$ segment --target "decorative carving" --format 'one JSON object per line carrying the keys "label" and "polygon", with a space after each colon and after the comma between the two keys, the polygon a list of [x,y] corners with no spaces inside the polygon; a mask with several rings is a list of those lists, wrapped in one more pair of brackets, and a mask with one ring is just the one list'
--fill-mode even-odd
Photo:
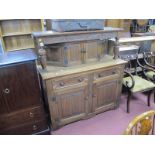
{"label": "decorative carving", "polygon": [[118,58],[119,46],[119,40],[116,36],[115,38],[114,47],[114,58],[112,59],[117,59]]}
{"label": "decorative carving", "polygon": [[39,55],[40,63],[43,69],[46,69],[47,65],[47,60],[46,51],[43,47],[44,45],[41,41],[40,43],[40,47],[41,47],[38,51]]}
{"label": "decorative carving", "polygon": [[148,135],[150,131],[152,128],[152,124],[150,118],[151,117],[147,117],[145,118],[139,122],[140,124],[139,130],[138,134],[141,135]]}

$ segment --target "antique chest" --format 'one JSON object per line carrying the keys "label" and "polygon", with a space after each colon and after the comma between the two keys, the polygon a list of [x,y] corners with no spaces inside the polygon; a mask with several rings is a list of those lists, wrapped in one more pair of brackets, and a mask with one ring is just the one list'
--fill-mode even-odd
{"label": "antique chest", "polygon": [[53,20],[49,20],[47,23],[52,25],[50,30],[59,31],[57,32],[73,31],[92,30],[96,30],[103,29],[104,27],[104,19],[51,19]]}
{"label": "antique chest", "polygon": [[0,134],[9,134],[13,135],[15,134],[19,135],[28,134],[43,134],[49,132],[46,115],[43,102],[41,96],[40,86],[38,76],[38,72],[37,74],[35,59],[36,61],[36,55],[32,51],[28,50],[24,50],[22,51],[14,52],[2,54],[0,56],[0,78],[1,82],[0,87]]}

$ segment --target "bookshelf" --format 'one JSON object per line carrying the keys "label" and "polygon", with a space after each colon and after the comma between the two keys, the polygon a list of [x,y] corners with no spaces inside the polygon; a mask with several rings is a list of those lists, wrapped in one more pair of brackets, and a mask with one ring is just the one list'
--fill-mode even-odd
{"label": "bookshelf", "polygon": [[17,50],[32,48],[34,48],[34,43],[32,38],[31,35],[32,32],[43,31],[44,29],[44,27],[43,20],[39,19],[7,19],[5,20],[0,20],[0,33],[2,42],[2,46],[5,52],[7,52]]}

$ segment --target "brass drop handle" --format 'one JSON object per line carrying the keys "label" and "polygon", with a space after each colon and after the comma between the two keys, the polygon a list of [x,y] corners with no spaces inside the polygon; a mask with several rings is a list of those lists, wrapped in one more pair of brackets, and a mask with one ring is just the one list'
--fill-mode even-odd
{"label": "brass drop handle", "polygon": [[7,88],[2,91],[6,94],[9,94],[10,93],[10,89]]}
{"label": "brass drop handle", "polygon": [[64,86],[65,83],[64,82],[60,82],[60,86]]}
{"label": "brass drop handle", "polygon": [[32,119],[34,117],[34,113],[30,112],[29,115]]}
{"label": "brass drop handle", "polygon": [[112,74],[115,74],[117,72],[113,71]]}
{"label": "brass drop handle", "polygon": [[100,74],[98,74],[98,77],[102,77],[102,75]]}
{"label": "brass drop handle", "polygon": [[38,126],[37,128],[37,125],[33,125],[33,130],[37,130]]}
{"label": "brass drop handle", "polygon": [[77,81],[82,82],[84,80],[81,78]]}

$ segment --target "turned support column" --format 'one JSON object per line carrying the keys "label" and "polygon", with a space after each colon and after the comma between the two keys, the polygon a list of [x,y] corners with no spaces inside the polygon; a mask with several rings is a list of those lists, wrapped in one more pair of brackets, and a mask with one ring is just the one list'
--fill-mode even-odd
{"label": "turned support column", "polygon": [[119,40],[116,36],[115,38],[114,45],[114,58],[112,59],[117,59],[118,58],[119,48]]}
{"label": "turned support column", "polygon": [[47,68],[47,62],[46,49],[45,51],[43,42],[40,41],[39,46],[40,44],[40,49],[38,50],[39,58],[40,63],[43,69],[46,70]]}

